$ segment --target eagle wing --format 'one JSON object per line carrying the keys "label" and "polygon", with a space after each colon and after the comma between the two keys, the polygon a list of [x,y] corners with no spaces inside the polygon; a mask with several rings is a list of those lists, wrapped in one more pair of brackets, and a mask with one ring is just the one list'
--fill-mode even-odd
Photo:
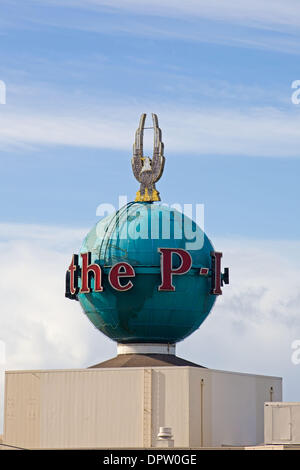
{"label": "eagle wing", "polygon": [[140,120],[139,126],[135,134],[135,142],[133,146],[133,156],[131,160],[133,173],[136,179],[140,182],[140,175],[143,165],[143,159],[142,161],[143,153],[143,143],[144,127],[146,116],[146,114],[142,114]]}
{"label": "eagle wing", "polygon": [[154,132],[154,143],[152,163],[151,165],[152,169],[152,180],[154,183],[159,180],[163,172],[165,162],[165,158],[163,154],[164,152],[164,145],[161,140],[162,136],[161,131],[158,124],[158,119],[156,114],[152,113],[153,126]]}

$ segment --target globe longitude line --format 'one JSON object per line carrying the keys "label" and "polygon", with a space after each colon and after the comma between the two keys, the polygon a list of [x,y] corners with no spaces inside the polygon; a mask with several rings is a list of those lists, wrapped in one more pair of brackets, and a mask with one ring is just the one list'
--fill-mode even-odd
{"label": "globe longitude line", "polygon": [[[128,208],[134,204],[133,202],[130,202],[123,207],[119,209],[111,220],[108,226],[105,234],[101,242],[100,248],[99,251],[99,256],[101,260],[101,253],[104,242],[107,238],[107,241],[104,252],[103,259],[105,263],[109,242],[109,237],[110,229],[112,234],[114,230],[115,230],[120,219],[123,214]],[[114,224],[113,227],[110,227],[111,224]]]}

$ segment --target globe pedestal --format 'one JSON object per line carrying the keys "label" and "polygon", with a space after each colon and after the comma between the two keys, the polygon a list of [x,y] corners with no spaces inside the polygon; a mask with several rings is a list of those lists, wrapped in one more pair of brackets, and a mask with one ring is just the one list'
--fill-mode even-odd
{"label": "globe pedestal", "polygon": [[176,344],[156,343],[117,343],[117,355],[128,354],[152,354],[175,355],[176,349]]}

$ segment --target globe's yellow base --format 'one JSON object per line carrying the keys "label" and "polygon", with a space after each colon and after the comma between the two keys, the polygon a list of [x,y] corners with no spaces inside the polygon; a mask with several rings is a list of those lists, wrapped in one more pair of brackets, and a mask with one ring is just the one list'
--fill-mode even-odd
{"label": "globe's yellow base", "polygon": [[149,195],[148,188],[145,188],[145,194],[144,192],[143,196],[139,190],[136,194],[135,202],[149,202],[160,201],[160,197],[158,192],[155,188],[152,192],[150,196],[150,193]]}

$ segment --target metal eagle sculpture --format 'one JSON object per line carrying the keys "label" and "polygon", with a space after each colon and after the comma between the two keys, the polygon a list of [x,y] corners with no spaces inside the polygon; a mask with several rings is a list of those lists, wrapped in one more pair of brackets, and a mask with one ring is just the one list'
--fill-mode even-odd
{"label": "metal eagle sculpture", "polygon": [[151,158],[143,155],[143,136],[144,134],[146,114],[145,113],[141,115],[138,129],[136,131],[135,138],[135,142],[133,146],[133,156],[131,160],[133,173],[135,177],[140,183],[140,189],[136,194],[135,202],[146,202],[161,201],[159,193],[156,189],[155,184],[160,178],[163,172],[165,162],[165,158],[163,154],[164,150],[164,145],[161,140],[161,130],[158,125],[158,120],[157,115],[152,113],[153,126],[154,132],[154,140],[153,157]]}

